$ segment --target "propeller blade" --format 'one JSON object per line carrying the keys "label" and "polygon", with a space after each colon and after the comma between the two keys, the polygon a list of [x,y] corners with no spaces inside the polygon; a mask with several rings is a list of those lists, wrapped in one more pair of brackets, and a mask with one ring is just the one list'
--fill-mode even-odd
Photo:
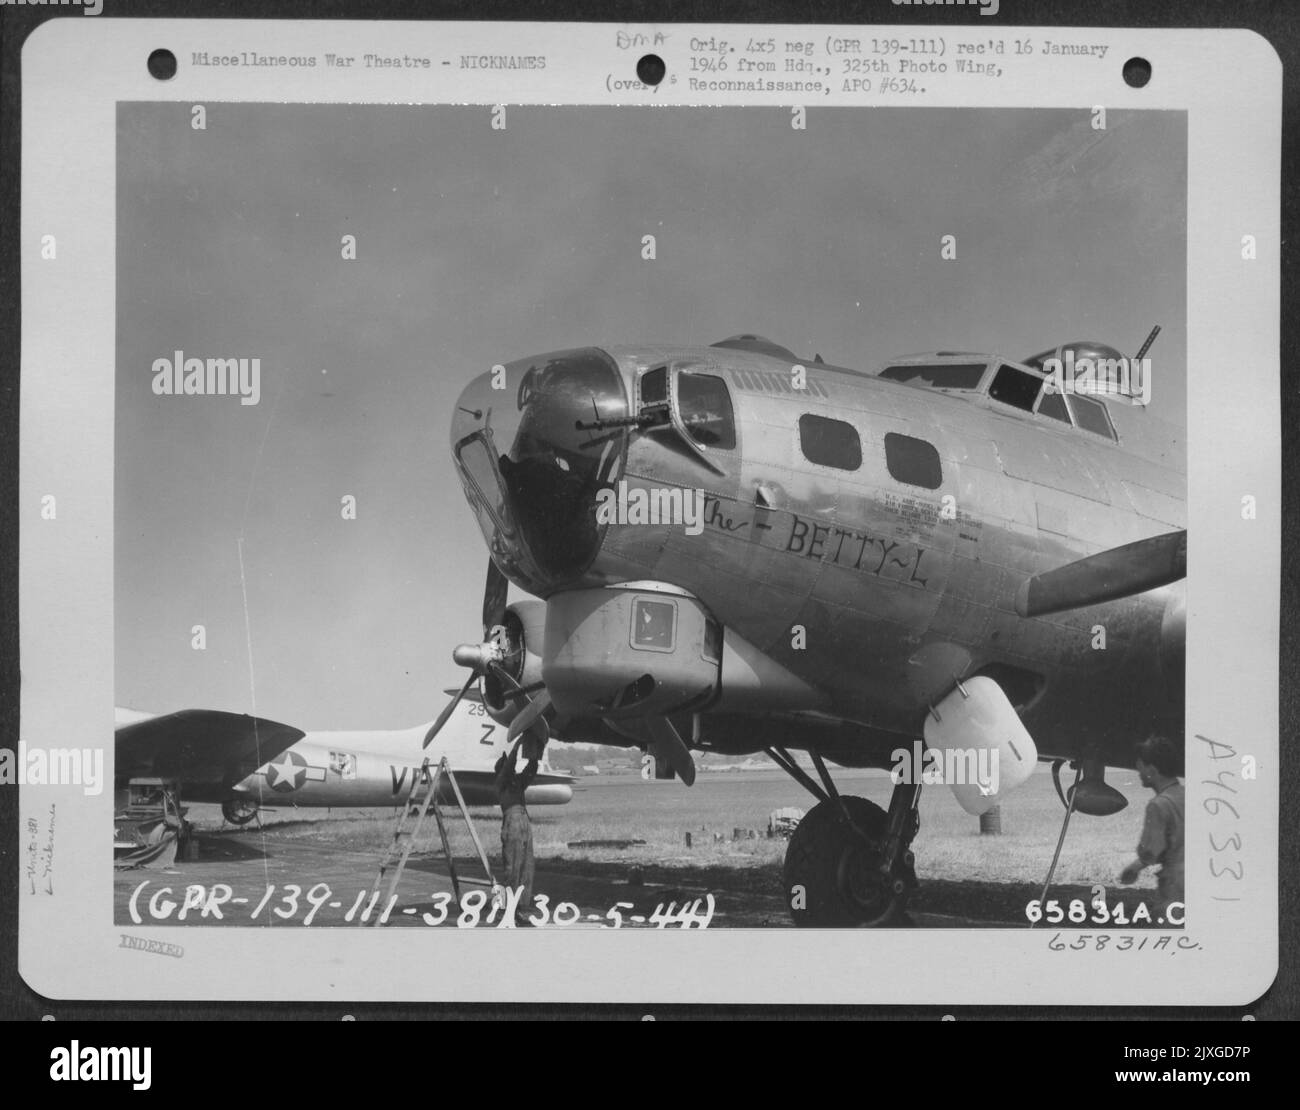
{"label": "propeller blade", "polygon": [[509,581],[493,561],[489,559],[484,595],[482,617],[485,634],[493,628],[503,622],[506,605]]}
{"label": "propeller blade", "polygon": [[507,691],[501,695],[504,701],[512,701],[527,697],[529,695],[545,689],[545,683],[538,681],[523,687],[517,687]]}
{"label": "propeller blade", "polygon": [[506,689],[506,697],[517,697],[525,695],[523,688],[499,663],[491,662],[487,666],[487,670],[498,679]]}
{"label": "propeller blade", "polygon": [[542,690],[537,697],[529,701],[511,722],[508,728],[506,742],[511,743],[520,736],[531,731],[535,724],[540,724],[542,731],[539,738],[543,744],[549,739],[549,730],[542,716],[550,706],[551,700],[548,691]]}
{"label": "propeller blade", "polygon": [[536,741],[540,748],[544,749],[550,738],[550,730],[549,725],[546,719],[542,717],[535,722],[527,735],[531,735]]}
{"label": "propeller blade", "polygon": [[477,673],[471,673],[460,690],[448,704],[428,731],[421,746],[426,749],[451,716],[458,704],[478,677]]}
{"label": "propeller blade", "polygon": [[1110,549],[1029,578],[1019,588],[1015,601],[1016,611],[1023,617],[1033,617],[1115,600],[1161,587],[1186,576],[1186,529]]}
{"label": "propeller blade", "polygon": [[696,769],[690,752],[677,730],[666,717],[652,717],[646,719],[645,723],[658,749],[682,781],[688,786],[693,785],[696,777]]}

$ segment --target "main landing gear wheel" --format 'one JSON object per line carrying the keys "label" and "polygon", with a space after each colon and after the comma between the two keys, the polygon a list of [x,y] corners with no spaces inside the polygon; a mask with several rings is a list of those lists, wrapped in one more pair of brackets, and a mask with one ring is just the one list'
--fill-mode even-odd
{"label": "main landing gear wheel", "polygon": [[235,825],[240,826],[247,824],[255,818],[258,812],[259,806],[255,800],[244,798],[230,798],[222,803],[222,811],[224,819]]}
{"label": "main landing gear wheel", "polygon": [[888,816],[878,805],[858,796],[842,796],[821,801],[799,822],[788,847],[784,864],[784,890],[795,925],[809,927],[878,926],[896,923],[901,917],[914,882],[909,857],[888,876],[880,871],[887,840]]}

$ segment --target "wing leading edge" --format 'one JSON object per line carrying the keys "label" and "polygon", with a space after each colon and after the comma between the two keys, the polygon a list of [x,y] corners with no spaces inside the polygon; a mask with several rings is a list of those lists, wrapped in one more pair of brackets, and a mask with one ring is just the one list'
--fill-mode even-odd
{"label": "wing leading edge", "polygon": [[142,775],[179,778],[184,783],[220,784],[238,780],[274,758],[305,736],[304,730],[262,718],[216,710],[188,709],[121,725],[116,730],[116,775],[119,779]]}

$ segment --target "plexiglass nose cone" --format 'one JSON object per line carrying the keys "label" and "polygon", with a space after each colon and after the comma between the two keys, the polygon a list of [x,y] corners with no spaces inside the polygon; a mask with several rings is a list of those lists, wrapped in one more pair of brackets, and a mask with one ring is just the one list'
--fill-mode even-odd
{"label": "plexiglass nose cone", "polygon": [[452,454],[467,495],[497,565],[519,586],[542,595],[579,578],[597,555],[604,532],[594,517],[598,490],[618,480],[626,448],[628,401],[616,363],[601,350],[590,348],[548,354],[501,365],[473,380],[458,399],[451,426]]}

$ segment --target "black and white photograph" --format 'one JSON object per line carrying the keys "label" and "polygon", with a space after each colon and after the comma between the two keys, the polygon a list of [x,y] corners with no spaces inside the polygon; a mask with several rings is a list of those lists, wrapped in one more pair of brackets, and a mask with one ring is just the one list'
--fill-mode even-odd
{"label": "black and white photograph", "polygon": [[[525,927],[1015,926],[1183,923],[1186,124],[1185,113],[953,108],[825,109],[650,107],[435,107],[129,103],[118,108],[115,596],[118,717],[115,912],[118,923],[463,925],[462,905]],[[203,891],[199,907],[153,894],[183,884]],[[1072,825],[1045,891],[1054,845],[1068,815]]]}
{"label": "black and white photograph", "polygon": [[[977,14],[971,27],[170,21],[52,22],[24,46],[23,370],[19,456],[22,731],[2,773],[19,786],[19,967],[42,998],[356,1003],[905,1006],[1249,1006],[1278,971],[1280,458],[1278,327],[1280,65],[1266,40],[1247,32],[1013,27]],[[1216,91],[1199,79],[1208,56],[1254,76]],[[72,60],[85,75],[75,95],[45,95]]]}

